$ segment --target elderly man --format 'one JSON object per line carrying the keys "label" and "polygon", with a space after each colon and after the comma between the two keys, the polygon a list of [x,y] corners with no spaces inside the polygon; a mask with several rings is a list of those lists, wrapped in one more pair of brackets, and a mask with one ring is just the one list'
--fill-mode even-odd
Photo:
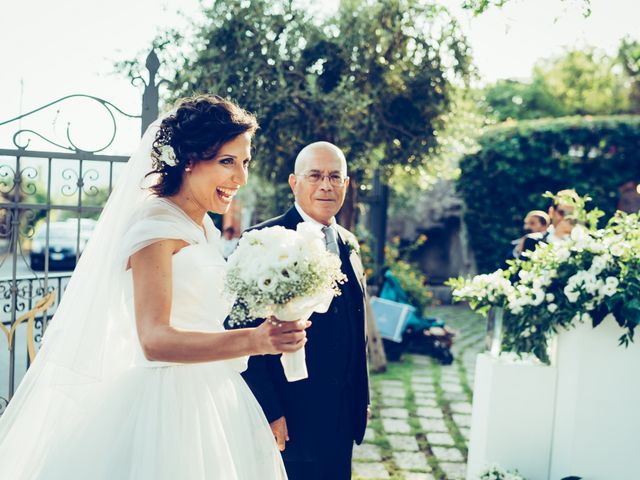
{"label": "elderly man", "polygon": [[349,181],[345,156],[339,148],[329,142],[316,142],[302,149],[296,160],[294,173],[290,175],[289,182],[295,198],[295,204],[284,214],[254,227],[261,228],[279,225],[294,230],[300,222],[308,222],[320,226],[325,236],[326,248],[340,257],[343,271],[349,280],[341,286],[342,294],[334,299],[328,312],[310,317],[313,324],[307,331],[306,358],[309,378],[295,382],[287,382],[278,356],[267,355],[250,357],[248,369],[243,375],[262,407],[281,451],[290,480],[339,480],[351,478],[351,463],[353,444],[362,442],[367,420],[369,397],[366,355],[365,302],[366,283],[355,236],[336,223],[335,216],[343,205]]}

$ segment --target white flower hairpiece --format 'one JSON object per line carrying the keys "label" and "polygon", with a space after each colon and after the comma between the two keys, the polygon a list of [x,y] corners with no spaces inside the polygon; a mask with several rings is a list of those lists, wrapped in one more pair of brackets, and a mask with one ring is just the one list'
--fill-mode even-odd
{"label": "white flower hairpiece", "polygon": [[160,150],[161,152],[160,157],[160,161],[169,166],[173,167],[177,165],[177,158],[174,150],[171,145],[163,145]]}

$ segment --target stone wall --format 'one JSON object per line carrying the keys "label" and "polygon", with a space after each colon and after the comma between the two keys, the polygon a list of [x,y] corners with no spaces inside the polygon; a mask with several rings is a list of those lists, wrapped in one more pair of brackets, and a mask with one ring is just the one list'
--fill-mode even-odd
{"label": "stone wall", "polygon": [[454,181],[440,181],[431,189],[423,193],[411,207],[394,206],[389,215],[388,236],[399,236],[405,240],[412,241],[422,234],[427,235],[427,241],[414,255],[414,259],[426,274],[437,296],[444,300],[448,299],[448,288],[439,288],[450,277],[475,273],[475,265],[469,245],[463,220],[464,203],[456,194]]}

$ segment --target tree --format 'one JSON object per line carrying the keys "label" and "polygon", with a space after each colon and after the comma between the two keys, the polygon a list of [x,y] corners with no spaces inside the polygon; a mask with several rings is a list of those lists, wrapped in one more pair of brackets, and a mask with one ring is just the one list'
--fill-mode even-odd
{"label": "tree", "polygon": [[488,115],[496,121],[501,122],[510,119],[525,120],[539,118],[563,116],[565,112],[561,104],[540,78],[537,78],[530,83],[510,79],[500,80],[483,90],[483,101]]}
{"label": "tree", "polygon": [[375,169],[382,168],[387,175],[396,164],[416,167],[427,163],[428,156],[438,149],[437,133],[444,125],[443,115],[448,112],[453,84],[463,84],[470,69],[468,45],[457,24],[444,8],[414,0],[388,0],[382,1],[344,0],[336,15],[323,21],[314,19],[288,1],[242,0],[216,0],[206,12],[207,21],[196,30],[194,52],[176,72],[171,91],[177,97],[196,92],[208,91],[228,95],[256,114],[262,127],[255,140],[255,156],[260,174],[276,185],[283,185],[273,207],[279,210],[288,201],[286,180],[298,151],[311,141],[326,140],[341,146],[348,157],[352,186],[345,209],[347,226],[353,223],[358,192],[362,184],[370,179]]}
{"label": "tree", "polygon": [[557,57],[538,63],[534,69],[533,77],[534,81],[543,83],[546,87],[559,100],[566,115],[602,115],[622,113],[628,111],[628,87],[623,72],[616,68],[617,60],[592,48],[584,50],[576,50],[568,51],[565,55]]}
{"label": "tree", "polygon": [[640,41],[626,38],[622,40],[618,53],[618,58],[631,82],[629,98],[630,104],[630,109],[633,113],[640,114]]}
{"label": "tree", "polygon": [[623,72],[618,60],[594,49],[590,48],[585,50],[570,50],[563,55],[540,61],[535,65],[531,81],[501,80],[483,89],[483,99],[488,116],[499,122],[509,119],[519,120],[576,115],[606,115],[624,113],[629,111],[630,90],[628,76]]}

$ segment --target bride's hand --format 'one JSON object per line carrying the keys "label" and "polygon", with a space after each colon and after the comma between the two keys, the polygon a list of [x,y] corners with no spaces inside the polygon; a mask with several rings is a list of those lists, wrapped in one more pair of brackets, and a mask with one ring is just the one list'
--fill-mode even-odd
{"label": "bride's hand", "polygon": [[260,326],[256,327],[253,332],[255,349],[257,354],[274,354],[297,351],[305,345],[307,340],[305,329],[311,325],[311,322],[302,320],[296,321],[279,321],[276,317],[271,317],[263,322]]}

